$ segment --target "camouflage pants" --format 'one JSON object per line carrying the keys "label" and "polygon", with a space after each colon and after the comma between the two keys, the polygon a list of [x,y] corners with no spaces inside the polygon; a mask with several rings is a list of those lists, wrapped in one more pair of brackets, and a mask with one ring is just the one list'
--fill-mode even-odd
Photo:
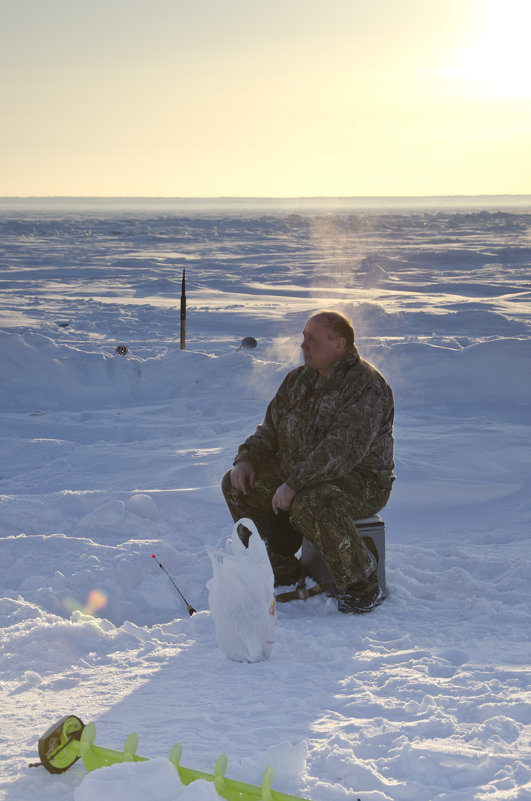
{"label": "camouflage pants", "polygon": [[[294,499],[290,514],[290,523],[298,531],[321,553],[335,580],[337,589],[341,591],[367,577],[374,569],[374,558],[357,531],[354,520],[374,515],[386,505],[391,490],[376,486],[360,473],[353,473],[332,483],[325,483],[299,491]],[[285,480],[276,467],[269,463],[255,469],[256,476],[253,488],[247,495],[232,487],[229,470],[222,478],[222,490],[234,522],[245,516],[253,520],[260,534],[264,539],[264,519],[276,490]]]}

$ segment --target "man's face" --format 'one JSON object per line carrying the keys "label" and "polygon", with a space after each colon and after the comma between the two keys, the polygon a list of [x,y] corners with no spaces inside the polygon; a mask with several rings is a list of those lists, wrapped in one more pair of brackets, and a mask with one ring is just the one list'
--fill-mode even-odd
{"label": "man's face", "polygon": [[303,340],[301,346],[306,366],[317,369],[322,376],[328,376],[335,363],[344,355],[346,346],[345,338],[336,336],[331,328],[325,325],[322,321],[310,319],[306,324],[303,331]]}

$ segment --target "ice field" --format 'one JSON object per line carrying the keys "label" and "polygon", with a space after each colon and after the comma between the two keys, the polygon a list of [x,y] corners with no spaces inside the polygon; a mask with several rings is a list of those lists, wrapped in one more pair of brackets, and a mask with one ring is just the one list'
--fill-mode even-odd
{"label": "ice field", "polygon": [[[211,783],[180,785],[166,758],[175,742],[183,744],[183,765],[210,772],[220,753],[228,755],[227,776],[259,785],[266,766],[275,768],[274,789],[317,801],[523,801],[531,798],[530,598],[531,447],[531,198],[473,198],[389,201],[0,201],[0,798],[6,801],[135,801],[141,799],[207,801],[218,797]],[[271,659],[253,664],[231,662],[217,646],[206,586],[213,572],[206,546],[222,546],[233,530],[218,484],[241,442],[253,431],[287,370],[300,363],[300,333],[308,314],[325,307],[342,311],[353,319],[359,351],[382,371],[396,393],[396,483],[385,510],[388,598],[368,616],[343,616],[325,595],[277,606],[278,623]],[[120,749],[130,731],[139,733],[139,754],[156,759],[87,773],[81,762],[59,776],[34,767],[39,736],[67,713],[97,724],[99,744]],[[187,350],[179,350],[179,310],[183,267],[187,285]],[[197,612],[190,618],[179,595],[151,557],[155,552]],[[259,341],[254,351],[236,350],[246,335]]]}

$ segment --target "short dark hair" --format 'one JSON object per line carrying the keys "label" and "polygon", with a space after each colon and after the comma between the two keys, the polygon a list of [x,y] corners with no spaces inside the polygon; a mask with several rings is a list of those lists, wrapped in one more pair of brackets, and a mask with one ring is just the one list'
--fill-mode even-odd
{"label": "short dark hair", "polygon": [[355,338],[353,325],[349,318],[339,312],[324,310],[313,314],[309,319],[320,321],[327,327],[332,329],[333,334],[338,337],[343,337],[346,341],[346,350],[353,350]]}

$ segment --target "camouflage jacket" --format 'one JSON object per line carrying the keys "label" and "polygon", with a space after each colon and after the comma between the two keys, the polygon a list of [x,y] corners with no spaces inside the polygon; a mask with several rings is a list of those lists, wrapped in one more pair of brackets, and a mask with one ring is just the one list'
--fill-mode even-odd
{"label": "camouflage jacket", "polygon": [[384,488],[389,488],[393,480],[393,458],[394,442],[392,433],[394,406],[392,391],[375,367],[360,357],[355,348],[339,360],[327,378],[322,378],[316,369],[301,366],[288,373],[268,407],[264,421],[240,447],[235,462],[246,460],[256,466],[267,460],[275,461],[289,486],[297,492],[304,488],[343,477],[354,471],[361,472]]}

